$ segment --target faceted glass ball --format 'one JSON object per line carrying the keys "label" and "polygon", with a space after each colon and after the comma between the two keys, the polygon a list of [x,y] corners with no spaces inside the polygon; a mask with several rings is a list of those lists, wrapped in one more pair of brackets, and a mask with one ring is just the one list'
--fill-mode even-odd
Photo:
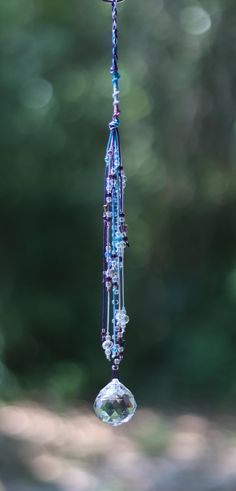
{"label": "faceted glass ball", "polygon": [[133,416],[136,410],[137,406],[136,402],[133,395],[130,390],[123,385],[116,377],[111,382],[104,387],[99,393],[95,401],[94,405],[94,409],[96,414],[99,419],[108,424],[114,426],[118,426],[129,421]]}

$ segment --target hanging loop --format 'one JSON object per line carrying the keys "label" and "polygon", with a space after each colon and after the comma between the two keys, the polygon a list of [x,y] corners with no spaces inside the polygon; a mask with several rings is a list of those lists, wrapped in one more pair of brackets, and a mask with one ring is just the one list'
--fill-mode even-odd
{"label": "hanging loop", "polygon": [[[102,0],[107,3],[112,3],[112,0]],[[117,3],[125,1],[123,0],[117,0]]]}

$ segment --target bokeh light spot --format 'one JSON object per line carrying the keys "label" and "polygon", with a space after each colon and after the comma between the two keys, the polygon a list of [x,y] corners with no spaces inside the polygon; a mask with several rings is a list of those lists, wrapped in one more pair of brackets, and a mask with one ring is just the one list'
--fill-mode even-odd
{"label": "bokeh light spot", "polygon": [[23,105],[31,109],[40,109],[48,105],[51,100],[53,96],[53,86],[48,80],[40,78],[32,79],[23,87],[20,95],[21,101]]}
{"label": "bokeh light spot", "polygon": [[69,71],[65,73],[60,81],[60,94],[63,100],[67,102],[76,102],[85,92],[88,87],[88,80],[86,71],[80,69],[79,71],[73,70]]}
{"label": "bokeh light spot", "polygon": [[208,12],[201,7],[197,6],[187,7],[183,9],[180,15],[180,22],[183,29],[186,33],[193,35],[201,35],[208,31],[211,27],[211,18]]}
{"label": "bokeh light spot", "polygon": [[146,117],[152,112],[153,108],[153,102],[151,98],[147,93],[147,92],[141,88],[134,88],[128,95],[126,101],[126,105],[124,105],[123,111],[124,117],[129,121],[140,120]]}

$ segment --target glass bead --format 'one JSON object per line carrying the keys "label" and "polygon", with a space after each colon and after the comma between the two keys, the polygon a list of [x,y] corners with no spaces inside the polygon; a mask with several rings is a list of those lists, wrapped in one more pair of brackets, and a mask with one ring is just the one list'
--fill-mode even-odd
{"label": "glass bead", "polygon": [[105,350],[105,354],[108,361],[110,361],[111,353],[111,351],[109,350]]}
{"label": "glass bead", "polygon": [[118,321],[122,320],[122,315],[121,311],[117,311],[116,314],[116,320]]}
{"label": "glass bead", "polygon": [[105,350],[109,348],[109,349],[111,348],[113,344],[112,341],[106,339],[103,343],[102,346],[104,350],[105,348]]}

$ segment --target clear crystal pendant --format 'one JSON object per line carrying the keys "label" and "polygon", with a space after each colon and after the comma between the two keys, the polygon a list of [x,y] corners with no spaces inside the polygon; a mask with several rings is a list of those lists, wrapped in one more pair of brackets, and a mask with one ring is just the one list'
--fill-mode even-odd
{"label": "clear crystal pendant", "polygon": [[118,378],[114,378],[111,382],[106,385],[99,393],[95,401],[94,405],[94,409],[96,414],[99,419],[108,424],[114,426],[118,426],[129,421],[133,416],[136,410],[137,406],[136,402],[133,395],[130,390],[121,383]]}

